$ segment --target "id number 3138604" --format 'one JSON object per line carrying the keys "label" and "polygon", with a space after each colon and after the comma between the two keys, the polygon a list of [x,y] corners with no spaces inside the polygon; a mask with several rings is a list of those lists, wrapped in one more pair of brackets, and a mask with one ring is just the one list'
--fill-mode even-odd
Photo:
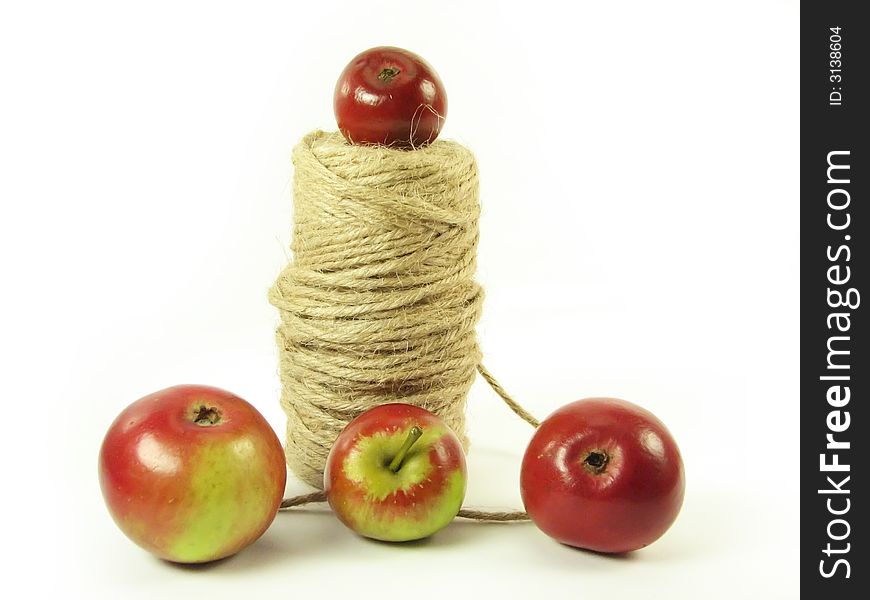
{"label": "id number 3138604", "polygon": [[842,106],[843,96],[843,41],[841,33],[842,26],[829,27],[830,32],[829,39],[829,81],[831,85],[831,90],[829,94],[829,106]]}

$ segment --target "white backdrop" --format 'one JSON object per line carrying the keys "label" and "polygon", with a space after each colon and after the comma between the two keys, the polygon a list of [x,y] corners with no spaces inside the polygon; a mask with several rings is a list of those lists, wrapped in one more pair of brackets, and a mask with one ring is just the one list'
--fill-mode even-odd
{"label": "white backdrop", "polygon": [[[798,586],[798,149],[798,2],[792,1],[676,2],[370,2],[20,2],[0,6],[0,225],[3,416],[3,565],[25,597],[47,589],[66,597],[330,597],[350,592],[356,597],[521,597],[561,594],[620,598],[653,591],[671,598],[796,597]],[[443,135],[470,146],[479,160],[483,209],[478,278],[488,291],[479,335],[487,366],[514,396],[540,418],[568,401],[597,394],[623,397],[653,410],[669,427],[682,448],[687,473],[687,496],[681,517],[661,541],[626,558],[610,558],[561,547],[530,526],[455,523],[428,542],[398,547],[358,539],[325,511],[281,514],[263,539],[236,557],[208,567],[180,568],[152,559],[118,532],[102,504],[96,473],[97,450],[107,427],[122,407],[148,392],[182,382],[218,385],[249,399],[283,433],[273,332],[277,316],[265,293],[286,260],[291,228],[291,148],[309,129],[333,129],[332,90],[340,70],[357,51],[383,44],[403,46],[428,58],[445,81],[450,105]],[[531,432],[480,380],[469,395],[470,477],[467,505],[518,509],[518,463]],[[291,480],[288,494],[308,489]]]}

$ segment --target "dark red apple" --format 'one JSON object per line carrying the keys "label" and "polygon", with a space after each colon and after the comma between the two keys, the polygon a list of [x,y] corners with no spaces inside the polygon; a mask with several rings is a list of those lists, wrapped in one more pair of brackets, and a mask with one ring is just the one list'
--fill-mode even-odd
{"label": "dark red apple", "polygon": [[131,404],[116,418],[104,438],[99,457],[99,476],[104,499],[115,522],[130,539],[153,554],[170,561],[185,563],[198,563],[224,558],[241,550],[259,538],[275,518],[283,495],[286,478],[285,459],[280,441],[264,417],[248,402],[222,389],[198,385],[181,385],[152,393]]}
{"label": "dark red apple", "polygon": [[540,424],[525,453],[521,469],[521,495],[530,518],[546,534],[565,544],[606,553],[623,553],[647,546],[663,535],[677,517],[683,501],[685,484],[683,463],[676,443],[663,423],[650,412],[627,401],[611,398],[590,398],[571,403],[559,409]]}
{"label": "dark red apple", "polygon": [[334,95],[334,109],[338,127],[346,139],[353,144],[381,144],[405,149],[418,147],[436,140],[446,117],[447,101],[445,89],[435,70],[421,57],[404,49],[392,47],[375,47],[360,53],[345,67],[336,84]]}

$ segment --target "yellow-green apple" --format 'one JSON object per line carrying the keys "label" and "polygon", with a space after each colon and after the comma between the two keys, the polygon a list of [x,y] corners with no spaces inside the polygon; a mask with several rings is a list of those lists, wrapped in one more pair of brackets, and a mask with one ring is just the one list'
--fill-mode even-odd
{"label": "yellow-green apple", "polygon": [[283,496],[286,478],[285,460],[280,441],[264,417],[248,402],[224,390],[202,385],[179,385],[150,394],[131,404],[116,418],[104,438],[99,457],[99,476],[104,499],[115,522],[130,539],[148,551],[166,560],[184,563],[200,563],[228,557],[260,538],[275,517]]}
{"label": "yellow-green apple", "polygon": [[441,419],[427,410],[412,405],[395,403],[382,405],[366,411],[351,422],[338,437],[328,456],[324,476],[324,486],[330,506],[344,524],[363,536],[386,541],[408,541],[428,537],[443,528],[455,518],[464,499],[467,477],[464,453],[459,439]]}

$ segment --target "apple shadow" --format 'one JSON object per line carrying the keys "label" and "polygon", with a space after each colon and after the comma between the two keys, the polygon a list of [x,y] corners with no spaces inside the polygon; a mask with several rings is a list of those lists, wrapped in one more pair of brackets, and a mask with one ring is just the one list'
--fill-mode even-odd
{"label": "apple shadow", "polygon": [[754,528],[748,527],[743,515],[747,513],[740,507],[746,500],[734,496],[734,491],[707,488],[695,489],[689,488],[681,511],[672,527],[658,540],[646,547],[629,554],[646,562],[677,562],[697,559],[730,552],[735,548],[750,543],[744,536]]}
{"label": "apple shadow", "polygon": [[564,543],[556,542],[560,546],[570,552],[577,553],[594,558],[600,558],[605,561],[622,562],[626,562],[637,561],[639,558],[638,551],[623,552],[617,553],[612,553],[602,552],[594,550],[574,547]]}
{"label": "apple shadow", "polygon": [[170,568],[182,571],[190,571],[192,572],[207,571],[218,569],[224,564],[231,562],[238,554],[220,559],[198,563],[182,563],[156,557],[153,558],[160,563]]}
{"label": "apple shadow", "polygon": [[558,542],[537,531],[533,539],[528,539],[527,543],[534,546],[530,554],[532,560],[543,568],[575,568],[584,564],[593,565],[597,569],[609,569],[623,563],[674,564],[705,560],[717,554],[729,553],[733,547],[748,543],[741,537],[746,528],[740,520],[740,511],[735,509],[735,500],[724,490],[702,489],[688,493],[682,510],[675,523],[660,539],[645,547],[631,552],[611,554],[573,547]]}

